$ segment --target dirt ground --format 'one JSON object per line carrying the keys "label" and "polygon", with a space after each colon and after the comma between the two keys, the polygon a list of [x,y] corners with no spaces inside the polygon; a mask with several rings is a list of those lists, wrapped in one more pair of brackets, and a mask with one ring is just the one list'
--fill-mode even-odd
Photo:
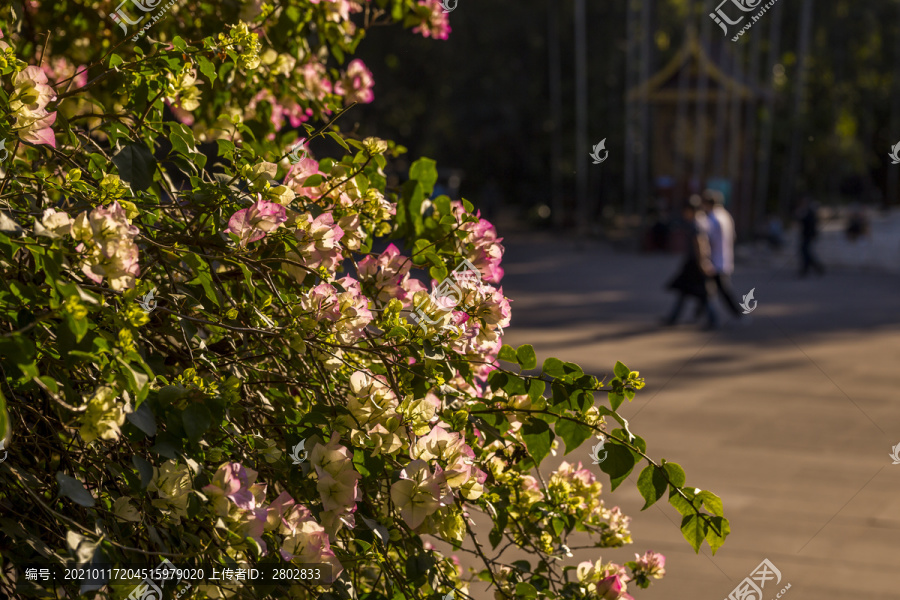
{"label": "dirt ground", "polygon": [[[787,600],[897,599],[900,582],[900,465],[893,465],[889,453],[900,441],[900,401],[896,393],[900,352],[900,275],[836,268],[820,278],[797,279],[791,248],[779,260],[737,265],[733,286],[740,296],[755,288],[756,307],[749,324],[730,323],[723,306],[717,307],[727,326],[712,333],[690,324],[665,329],[658,324],[674,299],[662,287],[678,266],[679,257],[616,252],[599,243],[587,243],[578,251],[572,241],[525,235],[506,240],[504,291],[512,300],[512,325],[503,341],[512,345],[534,344],[540,362],[550,355],[580,364],[587,373],[608,374],[618,359],[646,378],[647,387],[620,409],[634,432],[647,439],[649,455],[681,464],[688,475],[687,483],[719,494],[732,527],[726,544],[713,558],[705,545],[698,557],[679,533],[679,514],[663,500],[643,513],[635,482],[639,469],[615,493],[608,492],[608,477],[590,464],[589,445],[544,463],[549,469],[563,460],[584,462],[601,477],[607,506],[618,505],[631,517],[634,544],[621,549],[578,550],[570,564],[601,558],[622,563],[649,549],[666,554],[668,575],[648,590],[628,588],[637,600],[719,600],[725,597],[766,558],[783,574],[779,586],[769,581],[761,600],[771,600],[790,582]],[[472,595],[479,599],[493,596],[473,584]]]}

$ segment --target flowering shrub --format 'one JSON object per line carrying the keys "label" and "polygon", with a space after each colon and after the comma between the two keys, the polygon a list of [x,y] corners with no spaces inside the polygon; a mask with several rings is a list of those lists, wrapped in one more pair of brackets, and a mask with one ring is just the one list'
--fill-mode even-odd
{"label": "flowering shrub", "polygon": [[[643,378],[620,363],[604,381],[551,357],[538,367],[533,347],[502,344],[512,311],[502,289],[502,239],[468,201],[434,196],[435,164],[424,157],[413,163],[404,184],[389,186],[385,168],[404,149],[384,140],[358,138],[337,128],[355,104],[375,99],[373,75],[358,58],[345,63],[370,25],[395,21],[427,37],[447,38],[448,19],[435,0],[294,0],[278,3],[175,3],[131,45],[141,23],[133,17],[103,20],[78,2],[47,3],[25,2],[30,26],[20,29],[9,8],[0,17],[4,37],[0,57],[0,135],[10,146],[0,182],[0,433],[10,457],[0,467],[2,590],[12,597],[49,596],[53,587],[85,592],[101,586],[26,580],[16,568],[29,564],[121,565],[168,559],[181,568],[201,564],[328,564],[332,569],[322,582],[299,581],[276,592],[269,584],[200,582],[189,590],[194,597],[405,598],[468,593],[469,578],[457,557],[439,552],[427,538],[442,539],[480,564],[475,575],[492,584],[497,598],[630,598],[627,585],[645,587],[665,574],[665,558],[650,551],[623,565],[599,562],[565,566],[570,536],[586,535],[601,549],[630,544],[629,518],[603,499],[600,469],[615,489],[645,460],[637,485],[648,507],[664,496],[683,517],[681,531],[696,551],[705,539],[715,553],[729,532],[718,496],[689,486],[679,465],[653,459],[616,409],[644,386]],[[596,435],[606,438],[608,458],[595,469],[566,462],[550,473],[538,467],[563,442],[567,455]],[[532,560],[509,563],[493,551],[502,544],[524,549]],[[109,581],[100,597],[126,598],[135,585]],[[329,142],[337,156],[312,158],[310,145]],[[478,270],[453,284],[452,270],[462,263]],[[305,156],[290,165],[288,152],[299,139]],[[474,528],[476,516],[492,525],[481,533]]]}

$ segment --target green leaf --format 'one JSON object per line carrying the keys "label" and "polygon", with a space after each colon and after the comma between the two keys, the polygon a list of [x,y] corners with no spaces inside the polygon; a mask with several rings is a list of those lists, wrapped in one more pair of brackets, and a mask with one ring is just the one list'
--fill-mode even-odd
{"label": "green leaf", "polygon": [[141,489],[146,489],[153,479],[153,467],[150,462],[140,456],[134,455],[132,458],[132,462],[140,474],[141,480]]}
{"label": "green leaf", "polygon": [[519,582],[521,583],[516,584],[516,596],[523,598],[536,598],[538,593],[535,587],[528,583],[524,582]]}
{"label": "green leaf", "polygon": [[534,459],[537,466],[549,453],[554,435],[549,426],[546,422],[538,419],[529,419],[522,428],[522,437],[529,452]]}
{"label": "green leaf", "polygon": [[69,498],[81,506],[89,507],[93,507],[95,503],[95,499],[88,491],[80,481],[61,472],[56,473],[56,479],[60,487],[59,494]]}
{"label": "green leaf", "polygon": [[503,344],[498,354],[499,359],[510,363],[519,364],[517,353],[515,349],[511,346],[507,344]]}
{"label": "green leaf", "polygon": [[134,412],[125,415],[128,420],[147,435],[151,437],[156,435],[157,429],[155,418],[147,403],[143,402]]}
{"label": "green leaf", "polygon": [[630,449],[620,444],[613,444],[605,446],[608,456],[606,460],[600,464],[601,470],[610,476],[611,491],[614,491],[631,473],[640,457],[635,455]]}
{"label": "green leaf", "polygon": [[562,438],[565,443],[566,448],[565,455],[576,449],[586,440],[591,436],[592,430],[588,425],[580,423],[567,419],[561,419],[556,422],[554,429],[557,435]]}
{"label": "green leaf", "polygon": [[350,148],[341,136],[335,132],[331,131],[325,133],[327,135],[349,152]]}
{"label": "green leaf", "polygon": [[707,527],[705,522],[697,514],[693,514],[684,517],[682,521],[681,530],[684,537],[689,543],[698,555],[699,549],[706,536]]}
{"label": "green leaf", "polygon": [[665,478],[658,468],[652,465],[648,465],[641,473],[638,479],[637,486],[640,493],[645,500],[645,504],[641,510],[645,510],[659,500],[665,493],[668,487],[668,484]]}
{"label": "green leaf", "polygon": [[704,505],[710,513],[719,517],[724,517],[724,507],[721,498],[709,491],[702,491],[696,496],[702,500]]}
{"label": "green leaf", "polygon": [[532,369],[536,368],[537,364],[536,354],[532,345],[528,344],[521,346],[517,349],[516,354],[519,364],[525,369]]}
{"label": "green leaf", "polygon": [[710,524],[707,530],[706,539],[709,545],[713,555],[724,543],[726,538],[730,533],[730,525],[728,520],[723,517],[709,517]]}
{"label": "green leaf", "polygon": [[187,46],[186,42],[179,36],[175,35],[172,41],[172,45],[177,49],[183,52],[186,50]]}
{"label": "green leaf", "polygon": [[149,385],[148,387],[149,377],[145,373],[135,370],[127,361],[120,356],[116,356],[116,361],[124,367],[120,369],[128,383],[130,390],[135,396],[137,402],[141,402],[147,395],[149,391]]}
{"label": "green leaf", "polygon": [[666,462],[664,466],[670,482],[676,487],[681,487],[685,485],[686,477],[684,470],[679,464]]}
{"label": "green leaf", "polygon": [[203,435],[212,425],[212,417],[208,409],[204,404],[198,403],[194,403],[184,410],[182,414],[182,420],[187,437],[192,443],[197,444]]}
{"label": "green leaf", "polygon": [[152,185],[157,163],[149,149],[141,143],[127,145],[111,158],[116,166],[122,179],[130,184],[131,188],[136,191],[145,191]]}
{"label": "green leaf", "polygon": [[565,377],[566,373],[564,369],[564,362],[556,358],[550,357],[545,360],[542,367],[542,371],[546,374],[552,377],[557,378]]}
{"label": "green leaf", "polygon": [[113,53],[110,57],[108,67],[111,69],[115,68],[115,67],[124,63],[122,57],[117,54]]}
{"label": "green leaf", "polygon": [[616,411],[621,405],[624,402],[625,398],[624,394],[616,392],[610,391],[608,394],[608,400],[610,404],[613,411]]}
{"label": "green leaf", "polygon": [[614,370],[615,376],[623,380],[627,379],[630,371],[622,362],[618,361],[615,365]]}
{"label": "green leaf", "polygon": [[321,185],[324,181],[324,177],[320,174],[316,173],[317,174],[312,175],[305,180],[302,185],[304,187],[316,187]]}
{"label": "green leaf", "polygon": [[216,72],[215,67],[212,62],[204,57],[200,56],[198,59],[200,72],[204,75],[209,79],[210,83],[214,83],[217,76]]}
{"label": "green leaf", "polygon": [[423,192],[426,197],[430,197],[433,191],[434,185],[439,177],[436,168],[436,161],[423,157],[414,162],[410,168],[409,176],[411,180],[417,180],[421,186]]}
{"label": "green leaf", "polygon": [[539,379],[531,379],[526,381],[527,392],[533,403],[538,401],[539,399],[543,398],[543,394],[546,389],[546,382]]}

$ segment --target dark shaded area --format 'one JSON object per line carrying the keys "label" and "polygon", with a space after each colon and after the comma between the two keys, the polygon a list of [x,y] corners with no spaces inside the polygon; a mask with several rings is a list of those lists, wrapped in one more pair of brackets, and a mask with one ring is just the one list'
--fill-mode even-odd
{"label": "dark shaded area", "polygon": [[[693,188],[703,188],[718,179],[730,180],[739,210],[734,211],[740,229],[763,235],[770,218],[788,223],[800,194],[809,193],[824,206],[838,207],[853,201],[876,208],[897,204],[900,180],[887,155],[900,135],[900,83],[896,77],[900,43],[900,5],[891,1],[777,2],[735,42],[731,39],[744,23],[730,27],[727,37],[709,16],[716,3],[678,0],[632,2],[633,14],[626,14],[627,3],[585,3],[588,123],[576,123],[575,2],[518,1],[470,2],[450,13],[452,32],[446,42],[401,34],[394,28],[374,28],[360,47],[360,55],[376,76],[375,102],[356,111],[361,133],[395,139],[409,148],[411,158],[423,155],[437,159],[444,179],[459,175],[459,191],[492,217],[501,202],[535,225],[552,221],[569,226],[622,225],[615,215],[636,215],[648,226],[662,218]],[[677,108],[687,115],[686,124],[668,128],[660,111],[626,101],[626,93],[660,72],[688,41],[692,29],[720,72],[754,91],[754,101],[738,105],[735,96],[724,98],[724,110],[708,102],[708,130],[722,134],[737,117],[737,132],[709,142],[705,152],[712,166],[702,166],[699,179],[692,172],[674,173],[675,183],[662,180],[668,173],[659,154],[680,159],[678,145],[689,147],[703,130],[692,116],[694,109]],[[576,175],[577,169],[587,169],[586,219],[577,219]],[[703,87],[703,78],[689,72],[679,90],[679,108]],[[603,138],[610,157],[601,165],[592,165],[588,153]],[[743,151],[737,166],[718,155],[735,145]],[[551,97],[554,82],[559,85],[561,113],[554,119]],[[576,132],[585,128],[589,147],[576,147]],[[554,18],[558,23],[559,61],[554,60]],[[543,204],[565,212],[549,218]],[[554,147],[561,155],[553,167]],[[661,141],[655,134],[662,128],[666,131]]]}

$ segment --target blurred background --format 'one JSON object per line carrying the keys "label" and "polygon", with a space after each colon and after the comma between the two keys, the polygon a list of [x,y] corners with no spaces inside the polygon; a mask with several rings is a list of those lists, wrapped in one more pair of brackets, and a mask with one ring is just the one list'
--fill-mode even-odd
{"label": "blurred background", "polygon": [[[742,240],[765,238],[778,222],[787,227],[799,196],[808,193],[819,202],[826,222],[862,211],[871,221],[898,204],[900,174],[887,155],[900,139],[900,83],[895,66],[900,56],[900,2],[876,0],[862,4],[846,0],[777,2],[734,43],[732,38],[766,2],[742,0],[758,8],[743,14],[728,0],[721,10],[733,19],[747,15],[739,25],[728,26],[728,35],[708,16],[718,8],[712,0],[631,0],[618,2],[510,0],[468,1],[449,14],[452,32],[446,42],[399,34],[395,28],[372,28],[359,53],[375,74],[375,103],[355,109],[363,133],[395,139],[409,148],[411,157],[426,155],[439,161],[444,191],[470,199],[488,216],[590,236],[626,240],[639,247],[648,242],[636,232],[677,218],[678,206],[689,194],[710,187],[722,190]],[[603,139],[609,154],[603,165],[593,165],[588,153]]]}
{"label": "blurred background", "polygon": [[[633,478],[604,500],[631,516],[635,544],[619,549],[592,549],[586,540],[569,540],[575,556],[561,559],[572,566],[583,560],[626,561],[649,549],[665,553],[669,574],[649,590],[628,589],[637,599],[686,600],[724,598],[767,557],[783,573],[780,585],[751,600],[772,600],[788,582],[787,600],[895,599],[900,578],[900,469],[888,456],[900,439],[896,362],[900,352],[900,169],[889,156],[900,135],[900,1],[779,0],[735,41],[731,41],[766,2],[743,14],[731,1],[458,0],[449,41],[436,41],[376,27],[360,46],[360,56],[375,74],[375,103],[352,109],[360,134],[394,139],[409,148],[410,161],[422,155],[438,160],[441,193],[470,199],[497,227],[506,247],[504,293],[513,300],[508,344],[534,343],[540,361],[554,355],[602,376],[619,359],[648,379],[646,388],[620,410],[648,442],[650,455],[681,463],[690,483],[721,495],[733,533],[714,558],[706,547],[696,556],[680,535],[677,512],[663,502],[643,512]],[[693,324],[664,329],[659,322],[673,301],[663,288],[680,263],[679,209],[689,195],[709,187],[721,191],[738,228],[734,286],[740,297],[754,288],[758,309],[741,326],[729,320],[721,331],[706,332]],[[827,269],[824,277],[798,279],[796,210],[804,195],[815,201],[821,232],[814,247]],[[590,461],[589,444],[569,455],[547,458],[546,468],[579,461],[608,481]],[[609,158],[596,166],[588,154],[603,140]],[[723,29],[709,15],[718,10],[741,23]],[[479,600],[493,597],[486,584],[474,583],[470,591]],[[469,547],[458,552],[463,565],[479,564]],[[505,554],[504,562],[529,557]]]}

